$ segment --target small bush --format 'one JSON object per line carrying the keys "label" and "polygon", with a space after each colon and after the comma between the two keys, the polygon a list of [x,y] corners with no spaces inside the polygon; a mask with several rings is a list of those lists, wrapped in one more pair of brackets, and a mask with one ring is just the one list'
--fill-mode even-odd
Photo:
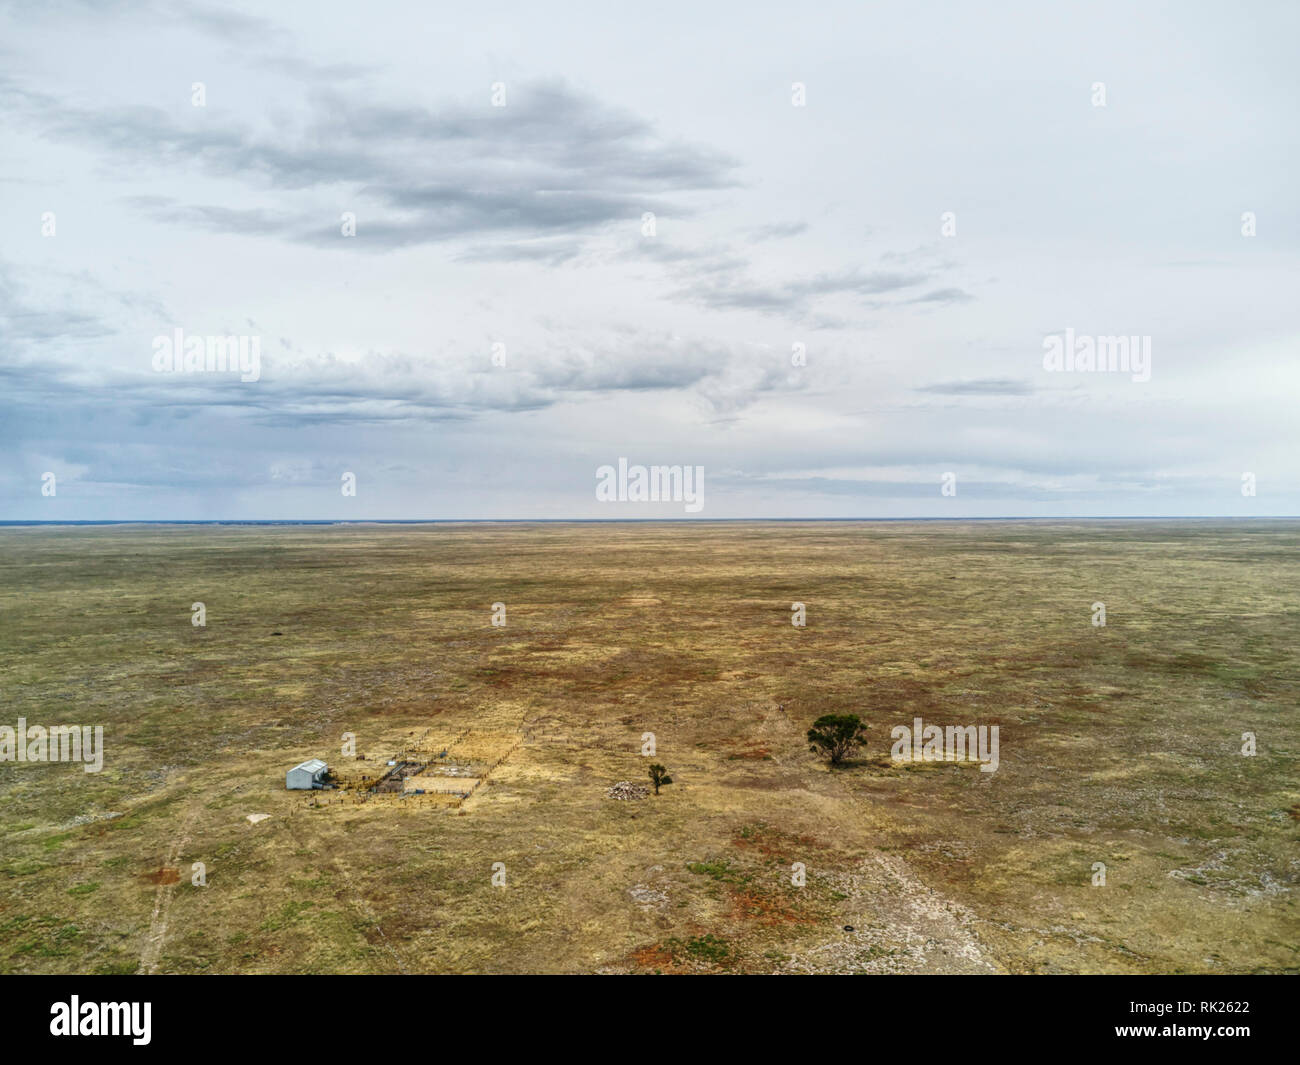
{"label": "small bush", "polygon": [[865,727],[858,715],[850,714],[828,714],[818,718],[806,734],[810,751],[829,757],[830,764],[835,765],[854,752],[865,742]]}

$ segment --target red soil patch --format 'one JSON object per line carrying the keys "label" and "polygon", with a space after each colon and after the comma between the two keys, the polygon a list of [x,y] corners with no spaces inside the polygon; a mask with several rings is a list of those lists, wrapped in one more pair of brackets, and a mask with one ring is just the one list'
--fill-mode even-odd
{"label": "red soil patch", "polygon": [[766,856],[784,860],[791,855],[806,855],[813,851],[821,851],[825,849],[825,844],[810,836],[786,834],[763,825],[740,830],[733,835],[732,844],[738,848],[756,851]]}
{"label": "red soil patch", "polygon": [[180,878],[178,869],[162,867],[157,870],[149,873],[141,874],[141,879],[153,885],[169,885],[178,883]]}
{"label": "red soil patch", "polygon": [[749,921],[768,926],[809,923],[815,919],[801,912],[785,898],[779,895],[760,894],[747,890],[734,890],[731,897],[733,918],[737,920]]}
{"label": "red soil patch", "polygon": [[771,757],[771,751],[769,747],[755,744],[741,750],[728,755],[728,760],[769,760]]}
{"label": "red soil patch", "polygon": [[665,970],[673,967],[674,959],[672,952],[656,945],[641,948],[631,953],[631,958],[634,963],[641,967]]}

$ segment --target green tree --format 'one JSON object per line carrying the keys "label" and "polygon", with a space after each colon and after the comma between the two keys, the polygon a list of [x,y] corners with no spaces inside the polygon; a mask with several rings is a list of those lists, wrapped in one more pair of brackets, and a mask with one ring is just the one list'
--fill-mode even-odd
{"label": "green tree", "polygon": [[658,796],[661,785],[668,785],[673,783],[672,778],[668,774],[665,766],[656,763],[649,766],[649,776],[654,787],[654,793]]}
{"label": "green tree", "polygon": [[810,751],[829,757],[831,766],[838,764],[865,742],[865,726],[857,714],[828,714],[818,718],[806,734]]}

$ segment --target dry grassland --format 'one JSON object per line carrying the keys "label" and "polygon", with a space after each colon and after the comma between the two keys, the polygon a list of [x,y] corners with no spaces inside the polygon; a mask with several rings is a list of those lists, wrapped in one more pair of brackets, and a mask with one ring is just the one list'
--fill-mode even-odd
{"label": "dry grassland", "polygon": [[[1040,523],[127,527],[0,530],[0,724],[104,724],[105,769],[0,763],[0,972],[1294,972],[1300,970],[1300,701],[1300,522]],[[286,768],[317,755],[354,785],[402,754],[459,766],[480,782],[466,799],[442,794],[325,805],[283,787]],[[889,730],[918,716],[928,724],[1000,725],[1000,766],[891,763]],[[834,772],[807,750],[803,733],[818,715],[860,713],[871,738],[861,757]],[[675,780],[659,797],[619,802],[605,796],[617,780],[646,781],[645,731]],[[794,601],[807,604],[807,628],[789,624]],[[1107,627],[1091,626],[1091,603],[1106,602]],[[1243,732],[1258,735],[1258,756],[1240,754]],[[339,756],[348,731],[365,762]],[[206,604],[206,628],[190,625],[193,602]],[[507,604],[507,626],[489,624],[496,601]],[[1107,885],[1092,887],[1093,863],[1106,863]],[[191,884],[194,862],[206,864],[207,886]],[[807,866],[806,886],[790,883],[794,862]],[[505,887],[493,886],[493,863],[505,863]]]}

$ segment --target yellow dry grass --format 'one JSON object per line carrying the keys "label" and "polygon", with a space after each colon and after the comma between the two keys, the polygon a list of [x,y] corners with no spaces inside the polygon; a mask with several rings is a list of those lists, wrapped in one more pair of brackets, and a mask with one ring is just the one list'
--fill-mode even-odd
{"label": "yellow dry grass", "polygon": [[[8,529],[0,533],[0,685],[13,718],[106,725],[105,770],[0,764],[0,968],[5,971],[342,972],[686,971],[985,972],[1296,971],[1296,895],[1300,753],[1298,527],[1283,523],[1055,523]],[[364,803],[284,791],[284,770],[317,755],[355,792],[402,755],[442,753],[483,780],[471,795],[373,796]],[[1002,767],[993,775],[962,765],[889,761],[889,728],[918,716],[935,725],[1000,723]],[[833,773],[805,748],[805,729],[823,712],[858,712],[870,726],[863,756]],[[658,797],[618,803],[604,794],[618,780],[646,781],[645,732],[676,781]],[[189,603],[207,602],[208,627],[190,626]],[[1091,627],[1090,604],[1107,601],[1108,627]],[[808,627],[790,626],[791,602],[807,603]],[[1240,755],[1242,732],[1258,735],[1259,757]],[[491,626],[490,604],[505,600],[509,625]],[[1107,865],[1106,887],[1091,886],[1095,862]],[[365,761],[341,755],[349,732]],[[191,883],[195,862],[206,866],[207,886]]]}

